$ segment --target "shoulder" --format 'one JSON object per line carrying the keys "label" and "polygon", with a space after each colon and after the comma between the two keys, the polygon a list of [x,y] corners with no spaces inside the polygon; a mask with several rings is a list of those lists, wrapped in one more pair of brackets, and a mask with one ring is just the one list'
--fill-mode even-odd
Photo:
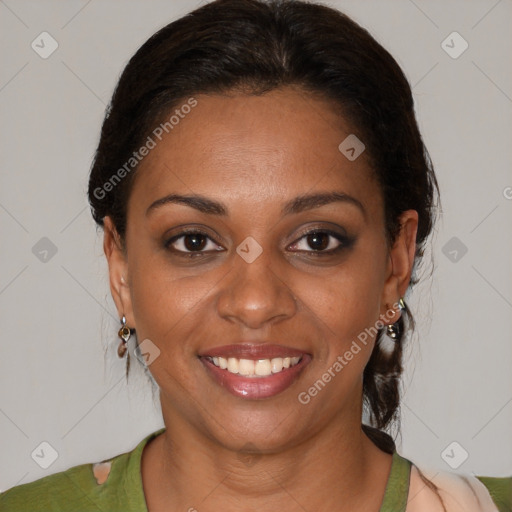
{"label": "shoulder", "polygon": [[459,473],[421,469],[411,463],[409,490],[406,512],[512,512],[512,477],[481,477]]}
{"label": "shoulder", "polygon": [[497,477],[477,476],[476,478],[487,488],[493,500],[497,505],[500,512],[512,512],[512,476],[508,477]]}
{"label": "shoulder", "polygon": [[50,511],[55,512],[77,510],[84,512],[104,510],[111,512],[146,512],[146,508],[140,473],[140,463],[142,450],[147,442],[160,433],[162,429],[144,438],[133,450],[100,462],[77,465],[67,470],[52,474],[35,481],[13,487],[0,494],[0,511],[19,512],[37,512]]}
{"label": "shoulder", "polygon": [[[64,471],[49,475],[33,482],[16,486],[0,494],[0,509],[11,512],[81,510],[96,510],[101,509],[95,491],[99,485],[95,477],[96,464],[89,463],[76,466]],[[103,463],[111,468],[113,462],[123,457],[119,456]]]}

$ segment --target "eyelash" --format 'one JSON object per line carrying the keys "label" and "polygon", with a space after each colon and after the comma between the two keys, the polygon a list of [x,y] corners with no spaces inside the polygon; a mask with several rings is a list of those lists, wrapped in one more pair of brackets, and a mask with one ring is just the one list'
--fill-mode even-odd
{"label": "eyelash", "polygon": [[[325,234],[336,239],[340,244],[335,248],[328,251],[324,250],[305,250],[293,251],[296,252],[306,252],[316,257],[327,256],[336,254],[341,251],[349,248],[353,245],[354,239],[328,229],[322,228],[313,228],[313,229],[303,232],[296,241],[290,245],[296,245],[303,239],[310,235],[317,234]],[[165,248],[181,256],[188,257],[196,257],[200,255],[204,255],[211,251],[184,251],[171,248],[172,244],[188,235],[200,235],[215,243],[212,239],[209,234],[197,228],[195,228],[188,230],[184,230],[175,235],[164,243]]]}

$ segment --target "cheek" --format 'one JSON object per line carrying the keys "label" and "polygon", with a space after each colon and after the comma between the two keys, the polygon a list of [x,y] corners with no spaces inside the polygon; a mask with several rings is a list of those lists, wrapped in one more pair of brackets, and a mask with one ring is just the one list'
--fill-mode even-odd
{"label": "cheek", "polygon": [[307,298],[309,317],[304,322],[313,324],[318,338],[315,344],[314,367],[299,396],[299,401],[307,399],[314,400],[316,396],[321,397],[317,404],[318,410],[328,411],[339,410],[349,402],[356,408],[359,404],[363,372],[371,356],[377,331],[374,327],[379,317],[380,290],[378,286],[379,280],[371,273],[358,266],[357,268],[347,267],[346,271],[333,274],[332,279],[310,280],[304,284],[301,295]]}
{"label": "cheek", "polygon": [[[150,372],[161,388],[172,393],[175,406],[179,401],[184,408],[188,408],[187,395],[197,396],[205,391],[200,388],[202,369],[196,358],[198,346],[214,333],[214,318],[206,313],[205,306],[209,299],[209,294],[215,286],[216,280],[203,277],[176,278],[168,268],[155,265],[139,266],[140,272],[136,273],[131,283],[133,310],[137,328],[137,338],[139,345],[145,340],[150,340],[159,349],[158,356],[151,363]],[[189,391],[184,394],[183,389]]]}
{"label": "cheek", "polygon": [[350,263],[338,270],[334,270],[327,276],[317,277],[308,276],[297,281],[295,288],[298,296],[312,316],[317,318],[331,334],[343,346],[349,341],[356,338],[365,329],[375,324],[379,317],[382,288],[382,276],[373,267],[364,265],[362,261],[354,259],[354,263]]}
{"label": "cheek", "polygon": [[[336,405],[345,396],[352,396],[350,391],[361,385],[361,376],[373,350],[375,337],[378,332],[381,296],[385,273],[384,264],[380,265],[375,256],[369,257],[369,251],[360,251],[342,265],[321,279],[310,277],[297,281],[296,289],[299,296],[305,301],[310,318],[305,321],[315,323],[315,329],[322,341],[316,343],[316,365],[315,378],[325,383],[328,390],[325,397],[331,397]],[[318,387],[323,388],[322,382],[317,387],[316,380],[309,383],[315,392]]]}
{"label": "cheek", "polygon": [[[130,285],[132,304],[139,339],[149,338],[159,346],[165,346],[166,350],[186,349],[187,338],[186,334],[193,320],[197,325],[197,315],[215,287],[216,280],[213,275],[204,274],[200,277],[176,277],[177,273],[158,258],[141,257],[130,263],[132,271],[130,275]],[[176,341],[181,343],[172,343]]]}

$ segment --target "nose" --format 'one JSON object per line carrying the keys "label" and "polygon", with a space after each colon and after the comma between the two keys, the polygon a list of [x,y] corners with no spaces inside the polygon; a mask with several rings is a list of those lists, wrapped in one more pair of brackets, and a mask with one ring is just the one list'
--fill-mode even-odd
{"label": "nose", "polygon": [[277,266],[272,265],[270,251],[264,251],[256,260],[249,263],[237,255],[234,256],[234,267],[223,284],[223,287],[217,299],[218,314],[223,318],[252,329],[257,329],[292,317],[296,312],[297,304],[291,288]]}

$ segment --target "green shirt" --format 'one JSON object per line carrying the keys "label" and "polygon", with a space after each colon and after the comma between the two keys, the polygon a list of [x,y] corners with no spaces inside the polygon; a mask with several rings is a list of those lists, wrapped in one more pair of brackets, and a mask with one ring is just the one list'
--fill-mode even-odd
{"label": "green shirt", "polygon": [[[92,463],[79,465],[64,471],[47,476],[33,482],[16,486],[0,494],[0,512],[147,512],[141,476],[141,456],[145,445],[156,436],[165,431],[165,427],[144,438],[132,451],[124,453],[102,462],[111,462],[110,471],[104,482],[98,483]],[[409,488],[409,481],[412,463],[394,451],[392,464],[380,512],[405,512]],[[512,512],[512,478],[477,477],[486,487],[500,512]]]}

